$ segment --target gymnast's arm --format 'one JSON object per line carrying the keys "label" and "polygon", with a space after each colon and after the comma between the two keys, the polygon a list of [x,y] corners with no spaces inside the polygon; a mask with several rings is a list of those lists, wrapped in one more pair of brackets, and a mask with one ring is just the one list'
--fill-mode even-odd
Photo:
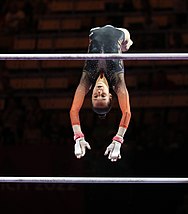
{"label": "gymnast's arm", "polygon": [[113,137],[113,141],[112,142],[107,148],[104,154],[104,155],[108,155],[108,159],[109,159],[113,162],[119,160],[117,159],[121,159],[120,149],[122,144],[124,140],[124,135],[128,127],[130,121],[131,115],[129,97],[128,90],[127,90],[124,78],[124,73],[120,73],[118,76],[117,81],[117,85],[114,89],[114,90],[117,95],[120,108],[122,112],[122,117],[120,122],[119,127],[117,134]]}
{"label": "gymnast's arm", "polygon": [[90,89],[91,87],[91,85],[88,79],[87,73],[85,72],[83,72],[78,86],[77,87],[76,92],[75,92],[72,104],[70,111],[70,117],[73,130],[74,134],[78,133],[82,133],[80,123],[79,113],[84,101],[86,95]]}
{"label": "gymnast's arm", "polygon": [[85,139],[84,134],[83,134],[81,129],[79,116],[79,112],[83,104],[84,100],[85,97],[91,87],[90,86],[90,85],[87,74],[84,72],[83,71],[82,76],[80,82],[76,90],[73,101],[72,106],[70,112],[70,117],[73,130],[74,134],[75,145],[74,146],[74,153],[77,158],[80,158],[84,156],[86,152],[86,148],[88,149],[92,149],[91,148],[88,142],[85,141]]}
{"label": "gymnast's arm", "polygon": [[122,113],[122,117],[120,122],[119,127],[117,134],[117,136],[119,136],[123,138],[126,131],[129,125],[130,120],[131,116],[130,103],[129,98],[129,94],[126,85],[124,75],[124,73],[120,73],[118,76],[117,84],[114,90],[117,95],[120,108]]}

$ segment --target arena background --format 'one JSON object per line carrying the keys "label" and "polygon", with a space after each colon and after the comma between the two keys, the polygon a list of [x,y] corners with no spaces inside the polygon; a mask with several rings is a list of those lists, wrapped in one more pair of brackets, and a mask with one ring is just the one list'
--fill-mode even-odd
{"label": "arena background", "polygon": [[[73,152],[74,146],[73,134],[69,117],[69,112],[74,93],[80,78],[84,61],[44,61],[0,61],[0,176],[59,176],[142,177],[188,177],[187,163],[188,159],[187,133],[188,105],[188,84],[187,61],[124,61],[126,73],[125,77],[130,97],[132,117],[121,152],[122,159],[116,163],[111,163],[103,154],[117,130],[121,115],[116,98],[113,103],[113,108],[105,120],[99,120],[91,109],[89,93],[80,114],[82,128],[87,140],[92,148],[81,161],[76,159]],[[186,0],[86,0],[33,0],[0,0],[0,53],[87,53],[89,30],[94,27],[110,24],[119,27],[123,27],[129,30],[134,44],[128,53],[144,53],[187,52],[188,46],[188,6]],[[1,213],[64,213],[68,214],[79,213],[96,213],[100,211],[133,214],[142,212],[154,214],[158,213],[181,214],[188,213],[188,195],[187,184],[10,184],[0,183],[0,195]]]}

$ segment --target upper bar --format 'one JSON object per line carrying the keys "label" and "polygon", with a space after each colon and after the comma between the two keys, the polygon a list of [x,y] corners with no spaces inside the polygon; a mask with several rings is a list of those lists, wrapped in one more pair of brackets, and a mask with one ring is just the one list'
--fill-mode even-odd
{"label": "upper bar", "polygon": [[108,183],[112,184],[123,183],[188,183],[188,178],[173,178],[161,177],[157,178],[147,177],[0,177],[0,183],[68,183],[66,184],[74,183],[92,183],[90,184],[99,183]]}
{"label": "upper bar", "polygon": [[113,54],[109,53],[99,53],[95,54],[85,53],[74,53],[60,54],[62,53],[54,54],[53,53],[47,54],[19,54],[13,53],[15,54],[0,54],[0,60],[110,60],[114,59],[129,60],[188,60],[188,53],[117,53]]}

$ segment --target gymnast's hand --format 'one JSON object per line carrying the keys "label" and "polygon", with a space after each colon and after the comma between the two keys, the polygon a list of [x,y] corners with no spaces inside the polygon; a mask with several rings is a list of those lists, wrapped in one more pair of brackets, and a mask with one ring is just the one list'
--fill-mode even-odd
{"label": "gymnast's hand", "polygon": [[118,161],[116,160],[121,159],[121,156],[120,151],[121,145],[122,143],[116,140],[114,140],[114,137],[112,143],[108,146],[104,154],[104,155],[108,155],[108,159],[109,159],[113,162]]}
{"label": "gymnast's hand", "polygon": [[87,149],[91,149],[91,148],[88,142],[85,141],[84,137],[79,137],[81,138],[78,138],[74,141],[76,141],[74,148],[74,152],[76,157],[79,159],[84,156],[86,152],[86,147]]}

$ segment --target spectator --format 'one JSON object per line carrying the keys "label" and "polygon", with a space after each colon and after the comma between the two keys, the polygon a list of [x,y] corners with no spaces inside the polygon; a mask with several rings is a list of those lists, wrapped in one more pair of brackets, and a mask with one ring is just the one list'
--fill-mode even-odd
{"label": "spectator", "polygon": [[22,129],[23,128],[19,125],[23,124],[23,113],[20,107],[19,98],[9,97],[6,102],[4,111],[3,111],[2,115],[3,133],[2,132],[3,141],[4,145],[13,145],[20,142],[20,129]]}
{"label": "spectator", "polygon": [[17,2],[13,2],[11,3],[10,4],[7,13],[6,12],[4,20],[5,28],[5,32],[8,33],[18,33],[24,30],[25,26],[26,17],[24,11],[20,8],[18,6],[16,3]]}
{"label": "spectator", "polygon": [[0,92],[3,94],[7,93],[6,94],[8,95],[9,94],[10,96],[13,91],[13,89],[12,89],[10,84],[9,71],[8,73],[7,69],[2,68],[0,74]]}
{"label": "spectator", "polygon": [[23,137],[23,142],[29,144],[40,144],[42,140],[42,126],[41,128],[42,122],[42,112],[39,104],[37,99],[35,98],[31,98],[25,97],[22,101],[23,105],[25,109],[25,117]]}

